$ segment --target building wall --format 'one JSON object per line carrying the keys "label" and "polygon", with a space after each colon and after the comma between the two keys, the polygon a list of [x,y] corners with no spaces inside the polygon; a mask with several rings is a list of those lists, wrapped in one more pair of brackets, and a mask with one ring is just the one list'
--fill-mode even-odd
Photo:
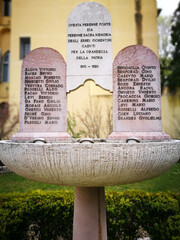
{"label": "building wall", "polygon": [[[11,31],[10,26],[10,22],[11,18],[7,16],[3,16],[2,1],[0,1],[0,56],[2,59],[4,55],[9,51],[10,51],[10,35]],[[5,83],[1,82],[2,76],[2,74],[0,74],[0,103],[3,102],[8,102],[9,94],[9,82]]]}
{"label": "building wall", "polygon": [[[8,28],[3,27],[1,31],[0,32],[0,39],[1,53],[1,57],[3,57],[9,50],[10,52],[10,29]],[[0,102],[8,102],[9,92],[9,82],[0,82]],[[1,73],[1,77],[2,79],[2,75]]]}
{"label": "building wall", "polygon": [[[66,60],[66,30],[67,18],[74,7],[83,2],[80,0],[38,0],[40,1],[32,0],[14,0],[12,3],[12,23],[11,46],[11,67],[10,76],[17,76],[11,81],[10,96],[10,101],[12,101],[19,98],[19,91],[14,91],[14,85],[18,90],[20,87],[20,72],[22,60],[19,59],[19,37],[31,37],[31,50],[38,47],[50,47],[55,49],[61,53]],[[132,0],[99,0],[97,2],[105,6],[109,11],[112,17],[113,47],[113,56],[115,57],[119,50],[128,45],[135,44],[137,43],[136,39],[135,6],[136,1]],[[142,39],[145,44],[157,53],[157,44],[156,5],[155,0],[148,1],[144,0],[141,0],[141,11],[143,16],[142,23]],[[146,12],[148,12],[148,17],[146,16]],[[146,11],[150,9],[150,12]]]}
{"label": "building wall", "polygon": [[175,95],[171,95],[166,88],[161,98],[162,104],[162,123],[163,131],[169,134],[172,138],[176,139],[180,139],[180,88],[179,88],[176,93]]}

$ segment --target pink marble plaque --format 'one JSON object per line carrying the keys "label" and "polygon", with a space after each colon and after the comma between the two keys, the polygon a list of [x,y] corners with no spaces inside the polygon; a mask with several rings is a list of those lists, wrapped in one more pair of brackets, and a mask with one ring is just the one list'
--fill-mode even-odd
{"label": "pink marble plaque", "polygon": [[15,140],[32,140],[36,138],[43,138],[46,140],[57,140],[70,138],[70,136],[67,132],[67,113],[66,90],[66,64],[63,58],[60,53],[53,49],[49,48],[37,48],[29,53],[24,59],[22,64],[21,75],[21,87],[20,110],[20,132],[17,133],[10,139]]}
{"label": "pink marble plaque", "polygon": [[125,48],[119,52],[115,58],[113,65],[113,133],[108,137],[111,139],[126,139],[129,137],[137,137],[140,139],[159,140],[166,139],[170,139],[170,136],[162,133],[161,124],[161,101],[160,78],[160,67],[158,59],[154,52],[148,48],[141,45],[134,45]]}

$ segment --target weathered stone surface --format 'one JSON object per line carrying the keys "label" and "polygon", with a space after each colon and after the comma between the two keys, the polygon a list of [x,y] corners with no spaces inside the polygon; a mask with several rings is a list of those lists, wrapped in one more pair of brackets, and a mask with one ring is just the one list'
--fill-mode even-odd
{"label": "weathered stone surface", "polygon": [[105,201],[104,187],[76,187],[75,190],[74,211],[73,234],[73,240],[77,240],[84,239],[93,240],[97,239],[102,240],[107,240],[106,212]]}
{"label": "weathered stone surface", "polygon": [[170,139],[170,136],[162,132],[161,123],[161,101],[160,78],[160,67],[158,59],[154,52],[148,48],[141,45],[133,45],[125,48],[118,53],[113,64],[113,132],[110,136],[111,139],[125,139],[129,137],[138,137],[142,139],[159,140]]}
{"label": "weathered stone surface", "polygon": [[156,142],[130,143],[114,142],[104,143],[96,142],[93,144],[69,143],[49,143],[42,145],[30,143],[18,143],[6,141],[0,141],[0,159],[8,168],[17,174],[30,179],[42,182],[62,185],[91,187],[100,186],[124,184],[136,182],[151,178],[157,176],[167,170],[179,160],[180,154],[180,140],[172,141]]}
{"label": "weathered stone surface", "polygon": [[70,138],[69,134],[67,134],[67,113],[66,90],[66,64],[63,58],[60,53],[53,49],[49,48],[37,48],[29,53],[24,59],[22,64],[21,75],[21,88],[20,111],[20,132],[14,135],[11,139],[20,141],[27,140],[32,140],[36,138],[44,138],[47,140],[57,140]]}
{"label": "weathered stone surface", "polygon": [[67,26],[67,91],[72,90],[83,84],[85,80],[89,79],[93,79],[96,83],[106,89],[112,91],[112,25],[111,16],[106,8],[98,3],[88,1],[90,2],[85,2],[79,5],[73,9],[69,16]]}

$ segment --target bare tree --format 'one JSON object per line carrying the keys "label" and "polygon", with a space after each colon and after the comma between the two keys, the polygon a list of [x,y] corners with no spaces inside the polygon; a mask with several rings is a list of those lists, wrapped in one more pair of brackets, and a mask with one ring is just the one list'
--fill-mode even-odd
{"label": "bare tree", "polygon": [[107,131],[106,135],[108,136],[112,133],[113,127],[113,121],[112,110],[112,106],[107,105],[106,108],[107,115],[106,126]]}
{"label": "bare tree", "polygon": [[169,65],[170,67],[170,64],[172,56],[173,45],[171,43],[171,28],[172,16],[159,16],[158,19],[158,24],[159,42],[159,58],[161,69],[161,91],[163,92],[164,87],[168,84],[168,76],[170,75],[171,71]]}
{"label": "bare tree", "polygon": [[77,117],[80,121],[83,127],[82,133],[83,132],[85,137],[96,138],[100,138],[101,136],[102,115],[102,113],[100,105],[98,102],[96,104],[92,104],[91,100],[90,103],[85,109],[84,107],[82,114],[78,113],[77,116]]}
{"label": "bare tree", "polygon": [[76,115],[77,121],[80,121],[80,127],[81,135],[84,137],[97,138],[108,137],[108,136],[112,131],[112,106],[108,105],[106,107],[105,113],[102,112],[103,106],[99,101],[96,101],[92,103],[92,101],[90,101],[89,105],[85,107],[81,113],[77,113]]}
{"label": "bare tree", "polygon": [[158,25],[159,43],[159,57],[162,58],[166,58],[171,57],[171,54],[173,49],[173,45],[171,43],[171,30],[172,16],[159,16],[158,19]]}
{"label": "bare tree", "polygon": [[74,138],[80,138],[83,133],[84,132],[78,131],[77,126],[77,121],[76,117],[72,114],[71,114],[68,112],[67,126],[69,134]]}

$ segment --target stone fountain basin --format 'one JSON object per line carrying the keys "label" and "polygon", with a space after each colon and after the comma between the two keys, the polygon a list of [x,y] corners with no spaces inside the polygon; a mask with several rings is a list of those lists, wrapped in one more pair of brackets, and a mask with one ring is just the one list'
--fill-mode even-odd
{"label": "stone fountain basin", "polygon": [[126,184],[145,180],[159,175],[170,168],[172,166],[179,160],[180,154],[180,140],[170,140],[172,141],[156,142],[128,143],[117,141],[119,142],[98,142],[87,144],[83,144],[78,142],[74,143],[64,143],[60,142],[48,143],[42,145],[33,143],[20,143],[9,141],[0,141],[0,160],[11,170],[15,173],[23,177],[33,180],[41,182],[59,185],[89,187],[96,187],[112,185]]}

